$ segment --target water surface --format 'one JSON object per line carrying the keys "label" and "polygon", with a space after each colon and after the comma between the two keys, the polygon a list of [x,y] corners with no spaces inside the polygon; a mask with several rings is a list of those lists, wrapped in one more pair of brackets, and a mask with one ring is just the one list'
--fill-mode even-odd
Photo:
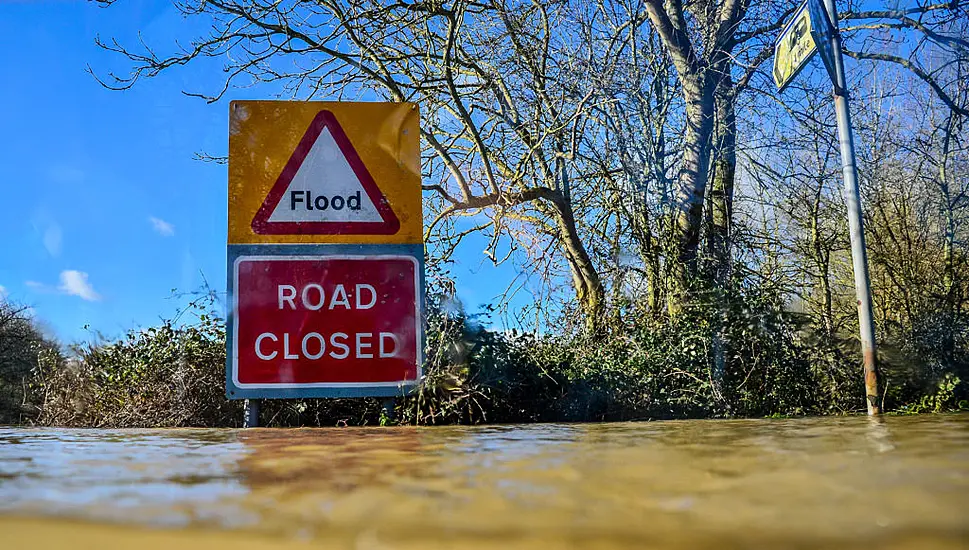
{"label": "water surface", "polygon": [[90,430],[0,429],[0,531],[10,548],[235,548],[527,548],[969,548],[969,414],[885,419],[844,418],[477,427],[272,430]]}

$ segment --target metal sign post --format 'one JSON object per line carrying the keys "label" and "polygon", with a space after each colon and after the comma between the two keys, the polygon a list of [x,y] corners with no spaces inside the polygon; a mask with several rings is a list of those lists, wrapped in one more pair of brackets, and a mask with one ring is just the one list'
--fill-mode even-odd
{"label": "metal sign post", "polygon": [[[875,332],[866,246],[854,147],[840,34],[837,25],[837,14],[834,0],[824,0],[831,32],[828,44],[835,74],[834,85],[834,98],[840,144],[849,226],[851,248],[859,319],[868,415],[880,414],[879,391],[879,374],[877,364]],[[821,0],[808,0],[817,2]]]}
{"label": "metal sign post", "polygon": [[[819,52],[833,84],[835,108],[837,121],[849,225],[852,258],[857,300],[866,392],[867,409],[870,416],[880,414],[879,391],[879,374],[877,365],[875,333],[866,247],[852,131],[840,34],[838,30],[836,9],[834,0],[818,0],[807,0],[782,33],[775,50],[776,54],[793,51],[810,52],[791,57],[799,63],[787,62],[779,65],[787,70],[778,71],[779,61],[775,56],[775,82],[781,90],[790,82],[815,51]],[[810,16],[810,36],[805,38],[801,22],[806,12]],[[781,45],[797,43],[798,48],[789,47],[785,50]],[[813,45],[803,44],[807,40],[812,41]]]}

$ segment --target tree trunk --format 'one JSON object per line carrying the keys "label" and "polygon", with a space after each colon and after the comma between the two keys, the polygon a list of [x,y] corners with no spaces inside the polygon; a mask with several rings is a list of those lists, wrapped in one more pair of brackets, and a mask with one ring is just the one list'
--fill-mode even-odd
{"label": "tree trunk", "polygon": [[721,85],[716,102],[717,112],[716,120],[717,148],[711,192],[712,211],[711,216],[710,250],[713,263],[713,283],[719,287],[725,286],[729,276],[731,264],[730,245],[730,232],[732,221],[735,174],[736,168],[736,123],[733,90],[728,76],[726,81]]}
{"label": "tree trunk", "polygon": [[686,125],[683,140],[683,156],[677,183],[677,204],[676,223],[674,229],[676,233],[677,261],[674,267],[674,286],[670,296],[669,308],[671,315],[679,312],[688,298],[688,292],[697,275],[698,250],[703,221],[703,207],[709,169],[710,140],[714,124],[714,103],[710,85],[697,86],[696,92],[684,92],[686,99]]}
{"label": "tree trunk", "polygon": [[833,301],[831,284],[830,279],[830,255],[828,251],[823,251],[817,243],[814,248],[816,256],[815,260],[818,271],[818,281],[821,287],[821,312],[820,312],[822,328],[826,337],[831,337],[834,333],[833,310]]}
{"label": "tree trunk", "polygon": [[946,359],[951,361],[955,347],[955,330],[954,325],[956,308],[954,256],[955,228],[955,221],[953,209],[954,204],[951,196],[947,170],[954,115],[950,113],[947,120],[943,139],[941,161],[939,167],[939,184],[945,211],[945,231],[943,249],[944,272],[943,283],[945,321],[947,325],[943,338],[943,352]]}
{"label": "tree trunk", "polygon": [[652,236],[648,234],[649,244],[649,252],[643,255],[646,267],[647,275],[647,304],[650,314],[655,315],[661,308],[662,284],[660,270],[659,254],[656,248],[656,244],[652,242]]}
{"label": "tree trunk", "polygon": [[561,194],[553,203],[559,230],[559,236],[564,254],[569,265],[576,296],[586,318],[586,328],[594,333],[600,331],[605,304],[605,291],[598,273],[588,253],[577,232],[575,220],[571,206],[565,200]]}

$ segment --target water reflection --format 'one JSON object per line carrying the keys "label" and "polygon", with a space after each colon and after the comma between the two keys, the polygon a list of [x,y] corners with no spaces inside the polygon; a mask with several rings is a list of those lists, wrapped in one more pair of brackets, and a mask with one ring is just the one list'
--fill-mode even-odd
{"label": "water reflection", "polygon": [[194,431],[0,430],[0,511],[28,514],[77,516],[116,521],[137,521],[149,518],[150,523],[160,525],[189,525],[207,514],[194,511],[246,494],[246,488],[231,472],[232,466],[246,449],[232,433]]}
{"label": "water reflection", "polygon": [[969,415],[870,420],[866,418],[716,421],[594,425],[545,425],[508,427],[290,430],[136,430],[0,430],[0,514],[106,521],[128,524],[254,532],[273,540],[321,540],[365,547],[393,544],[387,547],[549,545],[659,546],[673,548],[715,545],[722,547],[868,544],[965,547],[969,536]]}
{"label": "water reflection", "polygon": [[243,482],[253,490],[282,486],[307,490],[347,492],[363,486],[385,486],[389,477],[416,475],[420,472],[418,464],[424,455],[420,433],[413,429],[389,430],[369,429],[297,430],[263,430],[242,431],[238,437],[247,451],[238,463],[238,473]]}

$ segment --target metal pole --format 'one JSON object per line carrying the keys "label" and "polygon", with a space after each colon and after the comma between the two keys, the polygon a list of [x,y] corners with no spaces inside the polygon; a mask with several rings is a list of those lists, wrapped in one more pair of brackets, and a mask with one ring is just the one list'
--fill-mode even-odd
{"label": "metal pole", "polygon": [[254,399],[244,399],[244,428],[252,428],[259,427],[259,401]]}
{"label": "metal pole", "polygon": [[850,116],[840,34],[838,30],[838,20],[834,0],[825,0],[825,7],[834,29],[831,40],[836,75],[834,98],[845,188],[844,192],[847,205],[851,248],[860,330],[868,415],[880,415],[879,392],[879,375],[877,363],[875,333],[866,247],[860,194],[857,177],[851,120]]}

